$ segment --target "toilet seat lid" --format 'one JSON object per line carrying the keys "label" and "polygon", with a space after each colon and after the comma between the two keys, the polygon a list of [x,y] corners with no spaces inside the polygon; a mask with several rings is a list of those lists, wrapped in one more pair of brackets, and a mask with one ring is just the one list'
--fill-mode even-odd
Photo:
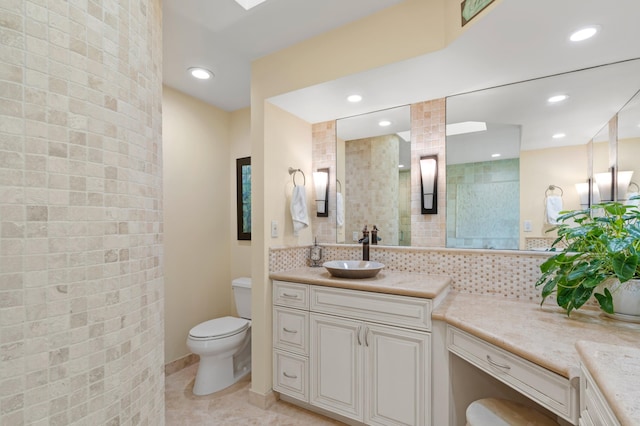
{"label": "toilet seat lid", "polygon": [[250,323],[248,320],[241,318],[226,316],[201,323],[192,328],[189,333],[190,337],[197,339],[217,339],[226,337],[237,334],[247,329]]}

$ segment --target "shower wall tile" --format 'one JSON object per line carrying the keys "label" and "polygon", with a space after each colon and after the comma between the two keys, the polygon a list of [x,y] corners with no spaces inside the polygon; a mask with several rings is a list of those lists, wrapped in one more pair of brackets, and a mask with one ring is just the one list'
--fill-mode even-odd
{"label": "shower wall tile", "polygon": [[161,74],[161,1],[153,0],[137,2],[7,0],[0,3],[0,31],[2,59],[0,66],[0,425],[87,425],[164,424],[162,229]]}

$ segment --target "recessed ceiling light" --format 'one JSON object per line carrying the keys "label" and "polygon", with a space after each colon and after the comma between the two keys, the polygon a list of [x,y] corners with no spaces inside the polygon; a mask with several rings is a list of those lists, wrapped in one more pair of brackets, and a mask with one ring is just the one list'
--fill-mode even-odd
{"label": "recessed ceiling light", "polygon": [[567,135],[564,133],[557,133],[552,135],[552,138],[556,139],[560,139],[565,137]]}
{"label": "recessed ceiling light", "polygon": [[403,164],[399,164],[398,168],[399,167],[400,168],[404,168],[405,166]]}
{"label": "recessed ceiling light", "polygon": [[361,101],[362,100],[362,96],[355,94],[347,97],[347,99],[349,102],[356,103]]}
{"label": "recessed ceiling light", "polygon": [[487,130],[486,122],[466,121],[468,122],[461,122],[449,124],[446,125],[446,136],[451,136],[461,134],[471,133],[483,131]]}
{"label": "recessed ceiling light", "polygon": [[248,10],[262,3],[267,0],[235,0],[238,4],[242,6],[245,10]]}
{"label": "recessed ceiling light", "polygon": [[555,103],[563,101],[567,99],[568,97],[568,95],[561,94],[563,95],[556,95],[549,98],[546,100],[550,103]]}
{"label": "recessed ceiling light", "polygon": [[501,156],[501,154],[499,153],[495,153],[491,155],[491,157],[496,158]]}
{"label": "recessed ceiling light", "polygon": [[195,78],[204,80],[209,79],[213,77],[213,73],[210,71],[206,69],[198,67],[190,67],[189,70],[190,74]]}
{"label": "recessed ceiling light", "polygon": [[383,120],[379,122],[379,126],[384,127],[391,125],[391,122],[387,120]]}
{"label": "recessed ceiling light", "polygon": [[582,28],[574,32],[570,36],[570,40],[574,42],[582,41],[590,38],[594,36],[598,32],[599,28],[598,26],[591,26]]}

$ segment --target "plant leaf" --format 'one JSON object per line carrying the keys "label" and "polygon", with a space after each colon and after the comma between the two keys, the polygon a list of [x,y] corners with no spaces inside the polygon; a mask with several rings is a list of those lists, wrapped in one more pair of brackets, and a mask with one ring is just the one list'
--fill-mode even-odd
{"label": "plant leaf", "polygon": [[605,312],[612,314],[614,313],[612,296],[610,290],[606,288],[604,290],[604,295],[599,293],[595,293],[594,295],[597,300],[599,304],[601,309]]}
{"label": "plant leaf", "polygon": [[632,279],[635,273],[638,263],[639,258],[637,254],[627,256],[622,252],[617,252],[612,257],[612,263],[614,271],[620,282],[624,282]]}

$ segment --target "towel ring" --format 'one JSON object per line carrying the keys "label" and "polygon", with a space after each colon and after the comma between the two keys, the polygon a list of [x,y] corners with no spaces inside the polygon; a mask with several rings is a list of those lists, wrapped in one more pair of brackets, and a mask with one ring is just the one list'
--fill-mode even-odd
{"label": "towel ring", "polygon": [[561,187],[553,185],[549,185],[545,192],[545,197],[549,195],[550,192],[552,192],[557,189],[558,190],[560,191],[560,196],[563,196],[563,191]]}
{"label": "towel ring", "polygon": [[636,183],[632,181],[632,183],[631,181],[628,188],[631,189],[632,185],[633,187],[634,185],[636,192],[640,192],[640,186]]}
{"label": "towel ring", "polygon": [[289,167],[288,171],[290,175],[293,175],[293,182],[294,186],[297,186],[295,179],[297,171],[298,172],[300,172],[302,174],[303,178],[303,186],[306,186],[306,177],[301,169],[295,169],[291,167]]}

